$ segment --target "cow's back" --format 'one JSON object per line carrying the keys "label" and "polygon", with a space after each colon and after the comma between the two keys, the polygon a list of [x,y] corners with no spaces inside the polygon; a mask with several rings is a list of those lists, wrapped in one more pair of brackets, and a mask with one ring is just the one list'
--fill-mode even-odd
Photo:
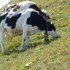
{"label": "cow's back", "polygon": [[20,6],[19,10],[18,8],[16,12],[20,12],[20,11],[28,9],[31,5],[36,4],[34,2],[30,1],[23,1],[19,3],[16,3]]}

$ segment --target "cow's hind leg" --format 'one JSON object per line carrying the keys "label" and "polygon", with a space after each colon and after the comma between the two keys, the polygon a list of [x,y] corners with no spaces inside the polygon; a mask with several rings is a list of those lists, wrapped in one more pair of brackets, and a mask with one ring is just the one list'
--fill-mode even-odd
{"label": "cow's hind leg", "polygon": [[0,41],[2,52],[3,54],[5,52],[4,47],[4,33],[2,29],[0,31]]}

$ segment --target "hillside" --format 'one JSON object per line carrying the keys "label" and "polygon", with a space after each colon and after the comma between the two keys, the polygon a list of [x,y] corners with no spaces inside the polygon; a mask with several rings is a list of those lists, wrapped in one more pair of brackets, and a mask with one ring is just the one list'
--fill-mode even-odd
{"label": "hillside", "polygon": [[[66,70],[70,70],[70,0],[31,0],[35,2],[36,2],[38,6],[42,9],[43,9],[43,8],[47,10],[48,14],[50,15],[52,19],[55,23],[57,30],[58,33],[60,37],[56,39],[53,39],[50,35],[49,37],[49,41],[48,43],[44,43],[44,38],[42,37],[42,33],[38,33],[34,35],[31,36],[29,42],[29,48],[25,48],[27,49],[23,52],[20,52],[18,51],[20,47],[19,47],[21,43],[21,39],[22,37],[20,36],[18,36],[14,37],[11,41],[11,35],[9,35],[8,39],[5,39],[5,44],[6,54],[2,54],[1,51],[1,47],[0,50],[0,70]],[[16,3],[21,1],[23,0],[12,0],[11,3]],[[30,64],[30,68],[28,69],[24,66],[27,64]]]}

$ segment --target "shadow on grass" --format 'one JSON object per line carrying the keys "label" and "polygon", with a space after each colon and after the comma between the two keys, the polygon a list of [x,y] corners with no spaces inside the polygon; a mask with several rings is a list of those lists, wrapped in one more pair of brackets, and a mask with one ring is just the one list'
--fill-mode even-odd
{"label": "shadow on grass", "polygon": [[[58,38],[52,38],[49,40],[48,38],[46,42],[45,40],[42,42],[36,42],[32,44],[28,44],[30,45],[28,47],[24,46],[25,49],[22,51],[17,50],[21,47],[17,46],[16,45],[14,49],[12,46],[8,48],[8,49],[5,54],[8,55],[12,54],[13,53],[21,53],[26,51],[26,50],[34,48],[39,45],[44,45],[42,44],[46,45],[58,39],[59,37],[60,39],[60,35]],[[39,37],[39,39],[40,39],[40,38]],[[17,48],[17,49],[16,50],[16,48]]]}
{"label": "shadow on grass", "polygon": [[53,41],[58,40],[56,39],[61,38],[61,36],[56,37],[58,38],[54,38],[50,39],[48,43],[51,43]]}
{"label": "shadow on grass", "polygon": [[69,25],[60,25],[58,26],[59,28],[63,27],[67,27]]}

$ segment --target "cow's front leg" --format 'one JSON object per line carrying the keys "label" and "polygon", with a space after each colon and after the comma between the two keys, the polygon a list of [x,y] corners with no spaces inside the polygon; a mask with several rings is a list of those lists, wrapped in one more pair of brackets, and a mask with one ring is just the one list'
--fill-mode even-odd
{"label": "cow's front leg", "polygon": [[45,31],[44,36],[45,42],[48,42],[48,35],[47,31]]}
{"label": "cow's front leg", "polygon": [[2,52],[3,54],[5,52],[4,47],[4,35],[3,31],[0,30],[0,41]]}

